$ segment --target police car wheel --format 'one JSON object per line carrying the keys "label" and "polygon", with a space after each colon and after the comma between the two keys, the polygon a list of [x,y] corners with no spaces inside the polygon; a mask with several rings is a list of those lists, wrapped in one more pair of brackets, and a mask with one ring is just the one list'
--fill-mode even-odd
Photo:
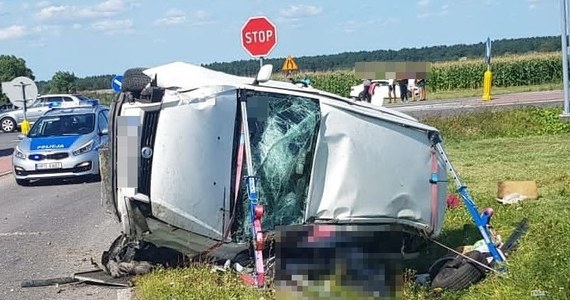
{"label": "police car wheel", "polygon": [[12,132],[16,130],[16,124],[14,120],[11,118],[7,117],[0,120],[0,124],[2,131],[7,132]]}
{"label": "police car wheel", "polygon": [[125,71],[124,76],[123,82],[121,87],[123,92],[130,92],[137,95],[151,82],[151,78],[142,72],[147,69],[140,67],[138,68],[132,68]]}

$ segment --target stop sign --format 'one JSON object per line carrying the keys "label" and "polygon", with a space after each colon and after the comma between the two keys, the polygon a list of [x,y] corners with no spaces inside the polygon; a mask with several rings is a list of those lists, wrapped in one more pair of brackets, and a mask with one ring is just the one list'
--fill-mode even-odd
{"label": "stop sign", "polygon": [[241,32],[241,39],[243,48],[253,57],[258,57],[267,56],[277,44],[277,33],[276,26],[265,17],[263,15],[258,17],[250,17],[243,26]]}

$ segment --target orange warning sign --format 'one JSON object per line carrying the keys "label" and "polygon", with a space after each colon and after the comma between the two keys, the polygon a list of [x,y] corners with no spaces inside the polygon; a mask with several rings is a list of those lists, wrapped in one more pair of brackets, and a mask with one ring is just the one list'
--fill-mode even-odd
{"label": "orange warning sign", "polygon": [[297,64],[291,56],[288,56],[285,61],[283,65],[282,69],[284,72],[295,71],[298,69],[298,65]]}

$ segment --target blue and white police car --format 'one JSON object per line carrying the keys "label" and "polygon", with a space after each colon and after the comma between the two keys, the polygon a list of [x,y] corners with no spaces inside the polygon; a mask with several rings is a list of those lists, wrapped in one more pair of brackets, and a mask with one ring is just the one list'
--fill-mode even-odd
{"label": "blue and white police car", "polygon": [[108,139],[108,120],[109,106],[99,105],[98,101],[94,100],[68,106],[60,104],[56,104],[33,124],[27,135],[20,135],[21,140],[13,154],[13,173],[18,184],[23,185],[29,184],[31,180],[61,178],[72,178],[82,176],[90,176],[99,178],[99,164],[98,151],[101,146],[106,144]]}

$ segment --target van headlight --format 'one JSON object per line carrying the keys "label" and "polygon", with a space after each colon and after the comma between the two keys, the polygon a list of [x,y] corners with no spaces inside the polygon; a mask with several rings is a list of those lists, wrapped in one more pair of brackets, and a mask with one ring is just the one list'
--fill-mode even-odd
{"label": "van headlight", "polygon": [[75,156],[91,151],[93,148],[93,144],[94,144],[93,140],[92,140],[87,143],[83,145],[77,149],[72,152]]}
{"label": "van headlight", "polygon": [[21,151],[20,150],[18,147],[16,147],[14,153],[15,153],[15,157],[19,158],[20,159],[25,159],[25,154]]}

